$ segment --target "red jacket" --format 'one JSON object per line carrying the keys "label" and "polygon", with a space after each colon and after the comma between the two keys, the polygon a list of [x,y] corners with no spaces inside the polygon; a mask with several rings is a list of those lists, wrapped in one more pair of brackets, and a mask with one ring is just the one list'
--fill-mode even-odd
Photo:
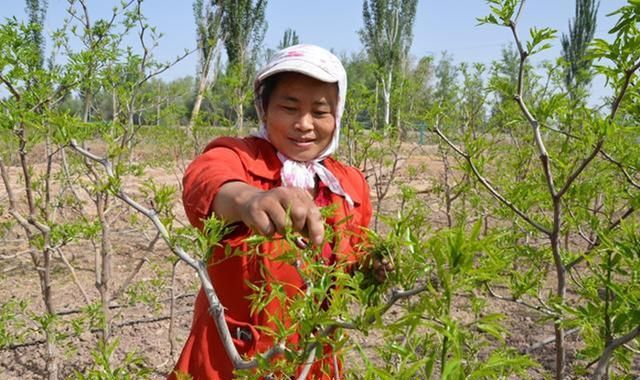
{"label": "red jacket", "polygon": [[[225,317],[239,353],[249,357],[269,349],[273,344],[271,338],[260,334],[255,326],[272,326],[268,316],[280,316],[285,324],[289,323],[282,306],[276,299],[263,309],[251,314],[249,297],[253,293],[248,284],[274,280],[285,285],[285,291],[293,298],[305,286],[295,267],[285,262],[269,260],[285,248],[283,239],[260,245],[263,255],[243,255],[226,257],[224,245],[247,252],[248,246],[242,241],[252,233],[247,227],[240,223],[223,241],[222,247],[215,249],[210,262],[209,273],[220,300],[226,311]],[[241,181],[261,189],[266,190],[280,186],[280,170],[282,165],[273,146],[265,140],[253,137],[241,139],[225,137],[216,139],[208,145],[203,154],[196,158],[186,170],[183,181],[183,201],[186,213],[192,225],[202,229],[202,221],[211,215],[214,198],[222,185],[231,181]],[[326,158],[323,163],[336,177],[355,204],[351,208],[343,197],[333,194],[325,186],[316,197],[316,203],[334,203],[338,206],[334,216],[326,222],[335,226],[336,236],[342,236],[337,246],[326,246],[322,256],[326,261],[354,262],[359,254],[355,247],[361,242],[363,234],[360,228],[368,226],[372,213],[368,186],[363,176],[357,169],[343,165],[331,158]],[[175,369],[190,374],[194,380],[221,380],[232,379],[233,368],[218,335],[214,321],[208,313],[208,301],[201,289],[197,297],[191,331]],[[328,366],[326,361],[332,359],[330,354],[315,363],[309,378],[320,379],[332,379],[334,374],[324,372]],[[251,338],[236,339],[236,332],[251,332]],[[345,223],[336,223],[348,216],[352,217]],[[298,337],[292,336],[289,343],[295,343]],[[318,198],[325,193],[325,202]],[[172,373],[168,379],[176,379]],[[265,278],[265,273],[270,273],[269,278]]]}

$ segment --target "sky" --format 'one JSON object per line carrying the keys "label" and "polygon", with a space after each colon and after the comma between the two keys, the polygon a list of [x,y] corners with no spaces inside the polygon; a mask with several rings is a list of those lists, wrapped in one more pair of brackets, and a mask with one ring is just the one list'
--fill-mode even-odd
{"label": "sky", "polygon": [[[411,54],[417,58],[429,55],[439,58],[444,50],[450,53],[456,62],[477,62],[488,63],[500,57],[501,48],[513,42],[513,37],[507,28],[491,25],[478,25],[476,18],[489,15],[489,7],[484,0],[418,0]],[[275,48],[278,44],[287,28],[292,28],[299,35],[301,42],[317,44],[340,54],[357,53],[363,49],[357,33],[362,27],[362,0],[269,0],[266,11],[268,27],[264,42],[264,47]],[[144,0],[143,11],[151,24],[164,34],[155,53],[158,59],[170,60],[196,44],[192,0]],[[522,39],[528,36],[528,30],[531,26],[552,28],[558,30],[558,37],[553,43],[553,48],[533,57],[535,63],[545,59],[554,60],[560,53],[560,35],[568,32],[568,23],[575,11],[575,0],[528,0],[525,5],[518,30]],[[596,37],[608,39],[607,31],[614,25],[615,19],[606,15],[626,4],[626,0],[600,0]],[[46,32],[51,32],[61,25],[66,16],[67,0],[48,0],[49,5],[45,25]],[[196,69],[197,56],[193,54],[161,76],[168,80],[194,74]],[[24,0],[0,0],[0,19],[15,16],[22,21],[25,17]],[[88,0],[90,16],[95,19],[108,17],[113,6],[119,4],[120,0]],[[603,87],[602,80],[596,80],[592,89],[593,97],[598,98],[609,94]]]}

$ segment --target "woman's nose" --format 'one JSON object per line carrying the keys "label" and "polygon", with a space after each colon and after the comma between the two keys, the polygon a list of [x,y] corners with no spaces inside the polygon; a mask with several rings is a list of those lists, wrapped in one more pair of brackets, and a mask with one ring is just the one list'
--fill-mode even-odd
{"label": "woman's nose", "polygon": [[294,124],[294,127],[299,130],[304,131],[312,130],[313,128],[313,118],[311,114],[307,112],[303,113],[301,113],[298,118]]}

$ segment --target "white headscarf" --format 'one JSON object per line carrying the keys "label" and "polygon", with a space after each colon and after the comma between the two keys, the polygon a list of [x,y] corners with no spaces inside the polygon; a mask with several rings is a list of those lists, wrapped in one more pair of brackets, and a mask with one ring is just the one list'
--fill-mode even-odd
{"label": "white headscarf", "polygon": [[[276,53],[268,63],[258,72],[254,83],[255,99],[255,106],[260,120],[264,119],[264,113],[262,98],[263,83],[265,79],[275,74],[285,72],[293,72],[300,73],[327,83],[338,83],[338,98],[335,117],[336,125],[331,141],[325,149],[317,157],[312,160],[304,162],[292,160],[278,151],[278,156],[282,163],[281,177],[283,186],[310,189],[315,188],[315,174],[333,193],[344,196],[349,205],[354,206],[351,197],[346,193],[338,179],[320,162],[335,152],[338,146],[340,131],[340,122],[344,109],[347,86],[347,79],[346,72],[339,59],[332,53],[318,46],[306,44],[300,44],[285,48]],[[266,125],[263,123],[255,135],[269,141]]]}

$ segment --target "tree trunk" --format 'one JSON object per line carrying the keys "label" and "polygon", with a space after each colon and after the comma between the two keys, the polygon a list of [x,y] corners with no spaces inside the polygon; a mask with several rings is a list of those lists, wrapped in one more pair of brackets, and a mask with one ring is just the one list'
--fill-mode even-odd
{"label": "tree trunk", "polygon": [[195,133],[195,125],[200,109],[201,105],[207,85],[207,75],[203,74],[200,78],[198,89],[188,125],[187,130],[188,135],[192,142],[194,149],[194,154],[199,154],[199,149],[197,137]]}
{"label": "tree trunk", "polygon": [[161,100],[160,96],[157,97],[156,108],[156,126],[158,127],[160,126],[161,114]]}
{"label": "tree trunk", "polygon": [[391,69],[387,75],[387,79],[382,81],[383,87],[383,91],[384,113],[384,127],[388,126],[390,122],[390,117],[391,87],[393,76]]}
{"label": "tree trunk", "polygon": [[239,102],[237,109],[238,109],[237,114],[237,123],[238,131],[242,131],[242,130],[244,126],[243,124],[244,114],[243,101]]}
{"label": "tree trunk", "polygon": [[104,324],[102,327],[102,338],[106,343],[110,336],[110,324],[111,324],[109,307],[110,297],[111,252],[110,239],[110,229],[109,224],[106,218],[105,212],[108,201],[108,196],[104,193],[99,193],[97,197],[96,207],[99,221],[101,225],[100,266],[100,271],[99,280],[96,285],[100,294],[102,311],[104,320]]}

